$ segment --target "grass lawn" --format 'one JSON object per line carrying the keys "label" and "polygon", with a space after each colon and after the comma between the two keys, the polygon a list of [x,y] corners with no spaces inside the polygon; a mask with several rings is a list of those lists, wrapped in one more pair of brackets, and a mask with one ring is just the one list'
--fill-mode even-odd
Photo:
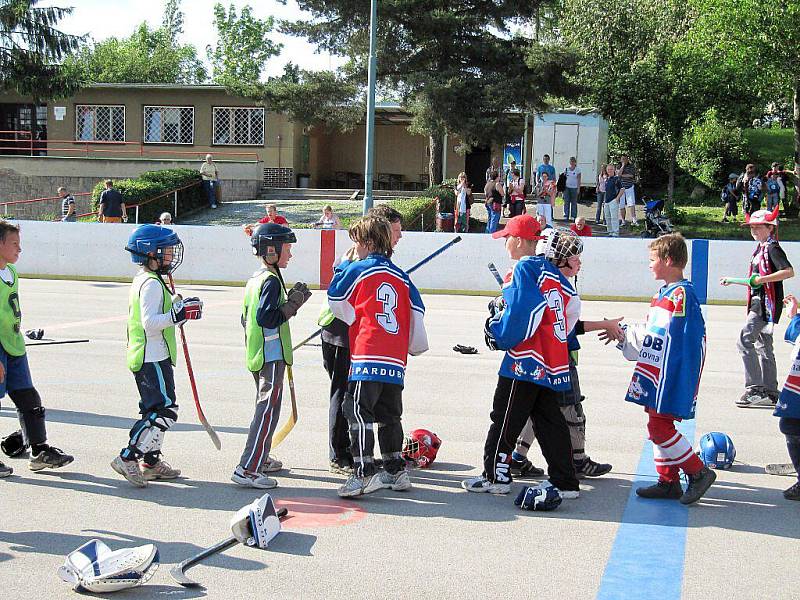
{"label": "grass lawn", "polygon": [[756,163],[761,172],[768,170],[772,162],[778,162],[783,163],[785,168],[792,170],[792,158],[794,151],[793,129],[745,129],[744,134],[752,154],[752,162]]}
{"label": "grass lawn", "polygon": [[[724,223],[720,222],[724,213],[724,209],[720,207],[703,207],[681,206],[669,211],[669,215],[675,229],[683,234],[685,238],[724,239],[733,239],[752,240],[749,228],[740,226],[744,221],[744,216],[740,213],[736,222]],[[779,226],[779,238],[784,241],[795,241],[800,240],[800,223],[796,218],[789,221],[784,221]]]}

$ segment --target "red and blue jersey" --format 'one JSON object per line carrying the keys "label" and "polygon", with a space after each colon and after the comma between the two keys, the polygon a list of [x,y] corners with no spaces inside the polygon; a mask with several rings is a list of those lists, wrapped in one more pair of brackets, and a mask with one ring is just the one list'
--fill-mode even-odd
{"label": "red and blue jersey", "polygon": [[328,290],[328,303],[334,315],[349,325],[351,364],[349,379],[353,381],[376,381],[403,385],[407,354],[417,355],[427,351],[428,345],[423,319],[425,309],[419,293],[405,272],[396,266],[385,256],[373,253],[363,260],[342,264],[337,268]]}
{"label": "red and blue jersey", "polygon": [[569,364],[567,346],[567,336],[574,326],[580,314],[580,299],[572,286],[556,267],[542,256],[528,256],[519,260],[512,270],[510,280],[503,286],[504,309],[495,314],[488,325],[498,348],[506,350],[499,372],[501,376],[530,382],[559,391],[570,389]]}
{"label": "red and blue jersey", "polygon": [[789,374],[781,392],[774,412],[774,416],[783,417],[800,418],[800,345],[797,341],[800,336],[800,314],[794,316],[790,322],[785,334],[785,341],[794,345],[791,357],[791,365]]}
{"label": "red and blue jersey", "polygon": [[686,419],[694,418],[698,389],[704,361],[706,344],[705,325],[700,306],[692,284],[685,279],[662,287],[652,300],[632,379],[627,392],[626,400],[663,413]]}

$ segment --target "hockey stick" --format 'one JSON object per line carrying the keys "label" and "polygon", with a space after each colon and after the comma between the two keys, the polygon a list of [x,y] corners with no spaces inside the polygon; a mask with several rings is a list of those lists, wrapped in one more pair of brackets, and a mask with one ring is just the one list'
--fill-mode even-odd
{"label": "hockey stick", "polygon": [[[211,439],[217,450],[221,450],[221,442],[217,434],[206,418],[200,403],[195,380],[187,343],[183,327],[183,325],[179,326],[180,336],[190,384],[199,421]],[[175,285],[171,274],[168,274],[171,292],[175,294]]]}
{"label": "hockey stick", "polygon": [[65,344],[82,343],[86,343],[90,341],[89,339],[76,339],[74,340],[44,340],[34,343],[26,343],[25,345],[26,347],[35,346],[56,345]]}
{"label": "hockey stick", "polygon": [[298,419],[297,403],[296,398],[293,375],[292,366],[288,365],[287,368],[287,376],[290,393],[292,409],[291,416],[280,430],[273,435],[272,448],[276,447],[281,443],[294,427]]}
{"label": "hockey stick", "polygon": [[[449,242],[438,249],[428,256],[424,258],[405,272],[410,274],[424,265],[431,260],[462,240],[460,235],[454,238]],[[320,328],[312,334],[293,347],[292,351],[295,351],[322,333],[322,329]]]}
{"label": "hockey stick", "polygon": [[[196,555],[186,560],[175,566],[170,570],[170,574],[177,583],[185,587],[203,587],[201,584],[189,578],[185,574],[186,570],[208,557],[225,550],[233,546],[239,542],[235,537],[230,537],[202,551]],[[286,508],[281,508],[276,511],[277,516],[281,519],[286,516],[288,512]]]}
{"label": "hockey stick", "polygon": [[504,282],[497,269],[491,261],[487,266],[490,271],[494,277],[496,281],[502,289]]}
{"label": "hockey stick", "polygon": [[765,471],[767,474],[781,476],[791,476],[796,475],[796,471],[792,463],[773,463],[765,465]]}

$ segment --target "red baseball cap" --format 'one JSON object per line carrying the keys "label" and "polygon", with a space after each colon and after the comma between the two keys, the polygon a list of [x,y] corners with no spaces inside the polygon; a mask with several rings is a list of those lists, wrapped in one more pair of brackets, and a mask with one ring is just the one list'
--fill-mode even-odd
{"label": "red baseball cap", "polygon": [[496,239],[498,238],[512,236],[532,241],[543,239],[541,235],[541,226],[537,220],[532,216],[527,214],[512,217],[506,224],[504,229],[493,233],[492,237]]}

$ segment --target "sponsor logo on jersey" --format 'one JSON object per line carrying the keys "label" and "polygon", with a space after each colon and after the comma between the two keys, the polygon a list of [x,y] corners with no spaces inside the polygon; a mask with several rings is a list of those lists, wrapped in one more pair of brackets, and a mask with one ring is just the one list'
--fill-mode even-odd
{"label": "sponsor logo on jersey", "polygon": [[536,380],[540,380],[545,378],[545,372],[544,370],[541,366],[537,366],[533,373],[533,378]]}
{"label": "sponsor logo on jersey", "polygon": [[670,300],[672,300],[674,308],[673,309],[672,315],[678,317],[682,317],[686,315],[685,308],[685,291],[683,287],[679,286],[672,292]]}
{"label": "sponsor logo on jersey", "polygon": [[[513,363],[512,369],[515,375],[519,376],[523,376],[527,375],[527,371],[523,368],[521,363],[518,360]],[[541,370],[538,366],[537,371]],[[535,372],[534,375],[535,377]]]}
{"label": "sponsor logo on jersey", "polygon": [[644,389],[641,384],[638,376],[634,376],[634,377],[629,386],[628,391],[628,395],[636,401],[640,400],[643,396],[646,397],[647,393]]}

